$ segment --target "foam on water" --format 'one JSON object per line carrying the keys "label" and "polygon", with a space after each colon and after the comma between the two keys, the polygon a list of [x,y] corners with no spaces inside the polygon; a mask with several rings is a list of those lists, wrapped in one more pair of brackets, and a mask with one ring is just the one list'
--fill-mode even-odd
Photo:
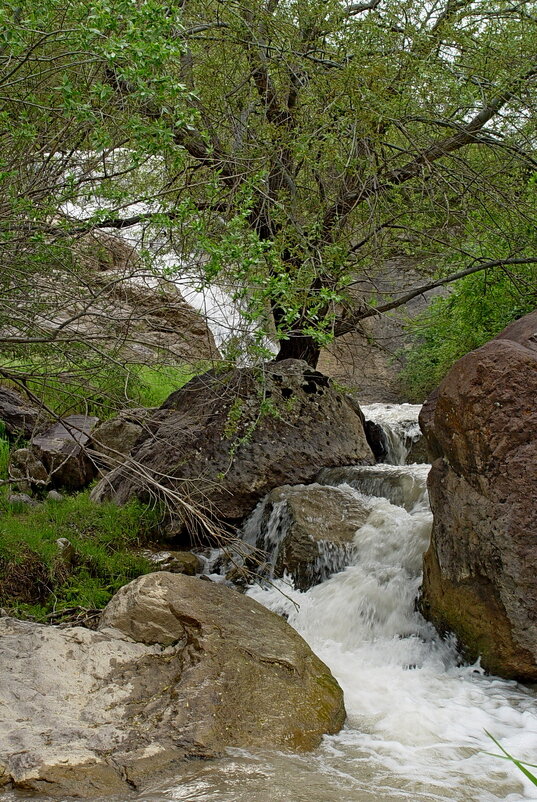
{"label": "foam on water", "polygon": [[387,449],[386,462],[397,465],[405,464],[408,455],[413,444],[422,437],[418,422],[418,416],[422,405],[410,404],[395,404],[375,403],[361,407],[366,420],[370,420],[380,425],[384,432],[386,451]]}
{"label": "foam on water", "polygon": [[330,772],[332,749],[343,750],[349,763],[347,773],[356,773],[357,782],[366,755],[371,783],[377,787],[377,799],[416,798],[451,800],[537,799],[534,786],[525,783],[513,767],[483,752],[496,750],[484,731],[489,730],[515,756],[534,762],[537,751],[537,710],[534,693],[515,684],[484,675],[479,666],[460,665],[453,642],[442,641],[414,607],[420,581],[421,555],[429,539],[430,514],[422,509],[410,513],[382,498],[372,498],[370,518],[355,536],[355,564],[304,594],[285,588],[288,598],[282,598],[276,588],[251,590],[252,595],[270,608],[287,614],[288,619],[332,670],[344,690],[348,721],[345,730],[325,743],[323,765]]}
{"label": "foam on water", "polygon": [[[227,759],[189,770],[184,776],[143,796],[145,802],[173,799],[206,802],[373,802],[396,800],[431,802],[515,802],[537,799],[537,789],[511,764],[486,753],[498,751],[485,732],[490,732],[516,758],[537,762],[537,706],[534,690],[484,674],[479,665],[462,665],[453,640],[443,640],[415,608],[421,580],[422,554],[428,545],[432,520],[425,487],[429,466],[384,464],[325,470],[319,480],[353,494],[370,509],[366,523],[355,533],[350,566],[305,593],[294,590],[290,582],[280,580],[266,587],[251,587],[249,594],[274,611],[285,616],[333,672],[345,694],[348,722],[340,734],[325,738],[321,747],[312,754],[300,755],[232,750]],[[377,409],[365,409],[366,416],[391,429],[402,444],[392,450],[393,462],[405,460],[408,442],[417,435],[415,429],[419,407],[398,409],[391,405],[374,405]],[[276,508],[265,546],[276,545],[281,536],[283,508]],[[262,503],[247,524],[246,534],[251,543],[262,530]]]}

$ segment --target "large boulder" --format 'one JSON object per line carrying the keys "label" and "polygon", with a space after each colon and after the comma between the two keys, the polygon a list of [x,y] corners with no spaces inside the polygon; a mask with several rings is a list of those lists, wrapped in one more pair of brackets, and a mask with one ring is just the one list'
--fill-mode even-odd
{"label": "large boulder", "polygon": [[284,620],[251,599],[224,586],[177,574],[157,573],[141,577],[119,591],[105,609],[98,632],[78,627],[61,629],[0,617],[0,784],[13,783],[16,788],[61,796],[105,796],[125,793],[142,785],[145,779],[186,759],[206,759],[220,755],[227,747],[308,750],[318,745],[323,734],[338,732],[345,717],[341,690],[328,669]]}
{"label": "large boulder", "polygon": [[35,488],[45,487],[49,482],[49,474],[43,463],[36,456],[30,448],[21,448],[12,452],[9,459],[9,475],[10,479],[15,480],[18,487],[23,493],[31,493]]}
{"label": "large boulder", "polygon": [[324,580],[333,573],[339,571],[349,563],[353,554],[353,542],[355,533],[367,520],[371,510],[352,489],[312,484],[280,487],[271,491],[255,511],[245,526],[245,540],[268,557],[264,570],[268,569],[272,578],[281,578],[285,573],[292,577],[295,587],[303,591]]}
{"label": "large boulder", "polygon": [[111,499],[121,504],[135,496],[150,500],[169,487],[190,503],[209,510],[213,517],[229,521],[241,521],[268,491],[281,484],[310,483],[322,466],[375,463],[365,437],[361,415],[325,376],[296,359],[268,364],[262,369],[244,368],[225,372],[211,371],[194,379],[170,397],[146,424],[144,435],[128,460],[105,477],[93,491],[94,500]]}
{"label": "large boulder", "polygon": [[155,410],[151,409],[140,408],[123,410],[119,413],[118,417],[104,421],[93,429],[90,444],[92,454],[103,468],[111,468],[124,461],[126,457],[130,454],[143,432],[145,422]]}
{"label": "large boulder", "polygon": [[429,478],[429,491],[434,517],[432,542],[425,556],[422,610],[441,630],[454,631],[469,658],[480,656],[484,668],[506,677],[537,681],[537,581],[535,571],[537,544],[537,311],[510,325],[493,340],[459,360],[424,407],[420,420],[434,461]]}

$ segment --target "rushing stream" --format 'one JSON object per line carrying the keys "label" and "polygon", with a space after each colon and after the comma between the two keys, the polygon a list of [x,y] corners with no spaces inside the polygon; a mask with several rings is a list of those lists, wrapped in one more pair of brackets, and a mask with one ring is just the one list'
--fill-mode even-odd
{"label": "rushing stream", "polygon": [[[537,800],[537,790],[508,762],[486,754],[497,749],[485,733],[490,731],[514,756],[537,763],[537,708],[534,690],[484,674],[479,666],[460,665],[453,643],[443,641],[414,608],[420,582],[422,554],[428,543],[431,521],[425,485],[428,465],[383,465],[332,470],[323,473],[321,482],[336,485],[366,502],[370,512],[367,522],[356,532],[353,564],[303,594],[280,581],[281,594],[275,587],[251,589],[251,595],[270,608],[284,614],[331,669],[343,688],[348,719],[342,733],[327,738],[316,752],[304,755],[234,751],[219,761],[191,764],[183,774],[132,798],[146,802],[173,800],[204,802],[378,802],[386,800],[475,802]],[[368,417],[376,417],[404,455],[404,442],[413,439],[416,409],[377,406],[366,410]]]}

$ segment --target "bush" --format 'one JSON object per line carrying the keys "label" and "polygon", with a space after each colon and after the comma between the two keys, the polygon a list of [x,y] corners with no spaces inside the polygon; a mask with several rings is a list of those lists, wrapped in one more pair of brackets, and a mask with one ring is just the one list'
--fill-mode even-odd
{"label": "bush", "polygon": [[409,400],[420,402],[437,386],[455,361],[470,351],[490,340],[512,321],[533,310],[537,304],[537,268],[533,265],[517,267],[516,271],[499,270],[474,274],[458,282],[448,297],[435,298],[424,313],[416,317],[408,326],[413,342],[409,350],[405,352],[406,366],[400,375]]}

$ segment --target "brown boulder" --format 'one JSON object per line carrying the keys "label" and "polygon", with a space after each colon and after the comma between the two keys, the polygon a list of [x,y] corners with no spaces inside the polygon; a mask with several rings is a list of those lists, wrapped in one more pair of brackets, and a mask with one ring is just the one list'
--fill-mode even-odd
{"label": "brown boulder", "polygon": [[287,360],[267,365],[262,369],[244,368],[222,373],[211,371],[194,379],[172,395],[146,424],[145,438],[133,452],[130,460],[110,473],[98,484],[93,493],[94,500],[111,499],[121,504],[136,496],[146,500],[158,494],[157,482],[182,494],[188,501],[210,509],[213,516],[232,522],[243,519],[267,492],[281,484],[310,483],[322,466],[375,463],[365,437],[361,417],[342,394],[335,390],[329,379],[299,360]]}
{"label": "brown boulder", "polygon": [[267,556],[267,563],[272,577],[280,578],[286,573],[292,577],[295,587],[303,591],[323,581],[333,573],[341,570],[351,561],[354,535],[369,516],[370,510],[352,491],[341,488],[313,484],[279,487],[270,492],[245,526],[245,539]]}
{"label": "brown boulder", "polygon": [[98,632],[78,627],[62,629],[0,617],[0,784],[10,782],[23,791],[44,791],[47,795],[108,797],[138,788],[153,776],[173,767],[176,775],[181,773],[181,760],[218,757],[227,747],[302,750],[316,748],[324,733],[336,733],[345,719],[342,692],[331,673],[287,622],[255,601],[223,586],[176,574],[161,572],[143,576],[121,589],[105,609]]}
{"label": "brown boulder", "polygon": [[429,478],[429,491],[434,517],[432,542],[425,556],[422,610],[441,630],[454,631],[467,655],[473,659],[480,655],[485,668],[502,676],[537,681],[537,582],[534,571],[537,558],[537,315],[536,311],[506,328],[499,336],[457,362],[422,411],[421,424],[435,460]]}

